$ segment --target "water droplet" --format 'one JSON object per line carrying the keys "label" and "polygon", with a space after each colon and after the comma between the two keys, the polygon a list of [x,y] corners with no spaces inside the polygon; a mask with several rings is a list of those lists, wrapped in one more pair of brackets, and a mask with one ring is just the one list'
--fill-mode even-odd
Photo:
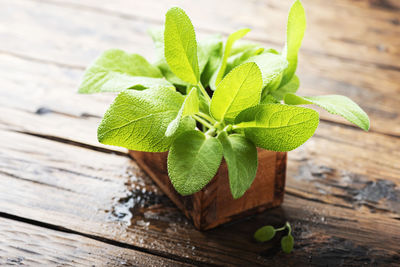
{"label": "water droplet", "polygon": [[140,226],[145,227],[147,228],[150,224],[150,222],[147,222],[143,220],[138,220],[136,223],[136,225]]}

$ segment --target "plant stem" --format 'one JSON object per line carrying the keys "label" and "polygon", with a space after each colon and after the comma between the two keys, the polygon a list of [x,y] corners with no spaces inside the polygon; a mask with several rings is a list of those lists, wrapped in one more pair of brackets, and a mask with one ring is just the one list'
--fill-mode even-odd
{"label": "plant stem", "polygon": [[206,137],[208,135],[209,136],[213,136],[215,133],[215,128],[211,128],[206,132],[205,133]]}
{"label": "plant stem", "polygon": [[291,230],[292,230],[290,225],[289,222],[286,222],[285,228],[286,226],[288,229],[288,235],[291,235]]}
{"label": "plant stem", "polygon": [[200,81],[198,84],[198,86],[199,88],[202,93],[206,98],[208,101],[208,103],[210,103],[211,99],[207,92],[201,83]]}
{"label": "plant stem", "polygon": [[280,228],[274,229],[277,231],[282,231],[286,229],[286,225]]}
{"label": "plant stem", "polygon": [[232,125],[228,125],[224,127],[223,131],[226,131],[227,133],[231,131],[232,129]]}
{"label": "plant stem", "polygon": [[196,115],[192,115],[195,120],[196,120],[207,127],[207,128],[212,129],[210,128],[214,128],[211,124],[202,118]]}
{"label": "plant stem", "polygon": [[274,230],[278,231],[282,231],[286,229],[288,229],[288,234],[292,233],[291,232],[291,227],[289,223],[290,222],[286,222],[284,226],[280,228],[277,228]]}
{"label": "plant stem", "polygon": [[203,118],[214,124],[216,123],[216,120],[214,119],[210,116],[202,112],[198,112],[200,113],[196,114]]}

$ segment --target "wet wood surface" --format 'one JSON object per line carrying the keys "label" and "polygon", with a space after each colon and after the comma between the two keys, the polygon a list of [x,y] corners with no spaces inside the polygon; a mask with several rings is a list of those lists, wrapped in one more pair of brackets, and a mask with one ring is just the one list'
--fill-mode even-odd
{"label": "wet wood surface", "polygon": [[[247,38],[277,48],[283,46],[285,21],[291,1],[244,0],[216,1],[178,1],[18,0],[0,0],[0,196],[0,265],[21,265],[170,266],[182,265],[211,266],[303,265],[326,266],[348,265],[399,266],[400,255],[400,4],[393,0],[336,0],[328,1],[304,0],[308,24],[303,47],[300,52],[299,73],[302,84],[300,93],[307,95],[338,93],[349,96],[361,105],[371,117],[371,131],[367,134],[328,114],[321,111],[321,123],[314,137],[299,149],[289,153],[285,199],[281,207],[205,232],[199,232],[136,164],[124,149],[97,144],[96,127],[114,95],[79,95],[75,92],[85,67],[106,48],[116,47],[143,54],[150,59],[153,55],[151,39],[146,35],[147,28],[162,25],[165,11],[172,5],[183,6],[192,19],[199,37],[220,31],[225,35],[241,27],[253,28]],[[268,224],[280,226],[287,220],[294,226],[295,250],[289,256],[279,251],[279,237],[268,243],[258,244],[252,240],[252,234],[258,227]]]}

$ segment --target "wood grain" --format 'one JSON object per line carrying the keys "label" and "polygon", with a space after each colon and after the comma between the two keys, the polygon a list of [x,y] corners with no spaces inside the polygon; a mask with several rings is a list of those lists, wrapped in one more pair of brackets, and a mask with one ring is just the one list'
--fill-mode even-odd
{"label": "wood grain", "polygon": [[[399,27],[395,22],[398,18],[397,13],[381,10],[368,9],[360,5],[352,5],[343,1],[335,1],[327,7],[317,1],[310,1],[304,5],[310,9],[308,17],[308,31],[300,57],[299,73],[302,83],[301,94],[307,95],[328,94],[343,94],[349,96],[362,106],[370,116],[373,130],[394,135],[400,135],[400,119],[397,108],[400,102],[399,93],[399,67],[393,58],[399,56],[399,41],[391,36],[399,36]],[[8,8],[0,10],[0,22],[10,26],[0,31],[3,37],[0,49],[6,55],[39,63],[48,64],[80,72],[104,50],[113,47],[121,48],[129,51],[142,53],[150,59],[154,53],[150,38],[146,34],[146,28],[160,25],[166,8],[170,3],[166,2],[165,6],[152,3],[136,3],[131,7],[121,3],[121,10],[129,10],[132,16],[111,13],[107,8],[96,8],[88,4],[82,5],[75,2],[50,2],[23,0],[18,2],[2,0]],[[276,2],[265,3],[261,1],[247,2],[234,1],[228,5],[231,11],[229,16],[205,12],[209,17],[205,19],[201,8],[193,2],[185,1],[182,6],[193,5],[189,12],[198,28],[200,38],[210,32],[202,29],[220,27],[222,31],[230,32],[234,29],[245,26],[254,27],[254,33],[250,34],[249,38],[274,47],[282,47],[284,40],[283,34],[287,11],[290,1],[285,1],[283,5]],[[322,117],[327,120],[343,123],[348,123],[341,119],[323,112]],[[82,75],[75,75],[72,80],[76,88]],[[48,27],[48,21],[55,23],[58,27]],[[20,32],[32,33],[21,38]],[[153,13],[159,20],[152,19]],[[38,84],[31,83],[28,88]],[[236,14],[254,14],[249,16]],[[61,106],[70,107],[66,104]]]}
{"label": "wood grain", "polygon": [[[277,225],[288,219],[296,224],[295,228],[302,245],[293,260],[304,260],[311,254],[317,254],[308,247],[318,241],[329,253],[338,253],[340,259],[352,262],[348,256],[329,246],[332,238],[338,242],[345,240],[353,247],[363,246],[364,257],[366,252],[374,261],[388,261],[397,257],[398,221],[399,211],[387,209],[380,210],[378,206],[393,203],[394,208],[398,203],[395,198],[390,199],[381,192],[377,200],[356,199],[374,187],[368,177],[358,176],[340,165],[340,159],[336,158],[333,165],[316,165],[318,170],[310,169],[311,177],[297,172],[301,169],[290,165],[315,161],[314,153],[307,154],[303,151],[291,155],[299,157],[289,164],[287,193],[282,208],[247,220],[202,234],[194,231],[191,225],[167,199],[163,198],[160,192],[138,168],[125,157],[95,151],[22,134],[2,131],[1,139],[14,140],[2,145],[3,156],[2,163],[1,195],[2,211],[8,213],[69,228],[83,233],[107,238],[151,250],[162,255],[170,255],[180,259],[190,258],[193,262],[226,265],[232,262],[239,264],[251,263],[266,264],[278,260],[280,256],[270,258],[262,253],[269,248],[255,243],[250,238],[253,231],[261,225],[271,223]],[[332,199],[329,193],[323,194],[322,190],[336,187],[347,180],[348,189],[342,191],[343,199],[347,199],[347,206]],[[385,187],[393,194],[398,194],[398,181],[389,183]],[[323,233],[326,238],[316,241],[315,237]],[[295,188],[299,183],[297,179],[304,180],[300,188]],[[379,230],[379,237],[368,234]],[[396,168],[389,164],[381,169]],[[300,236],[305,232],[311,235],[306,238]],[[341,171],[348,171],[347,176],[342,176]],[[329,179],[324,178],[325,173],[331,175]],[[339,129],[350,131],[355,130],[339,127]],[[392,138],[378,135],[384,140]],[[322,189],[320,179],[326,183]],[[346,161],[344,154],[341,165]],[[372,255],[368,254],[372,250],[376,251]],[[353,181],[351,175],[358,179]],[[326,170],[333,169],[332,173]]]}
{"label": "wood grain", "polygon": [[36,266],[143,266],[193,266],[191,265],[130,249],[124,248],[98,241],[72,233],[67,233],[42,227],[32,225],[9,219],[0,218],[0,265],[5,266],[19,265]]}
{"label": "wood grain", "polygon": [[[399,41],[393,38],[400,30],[396,22],[399,18],[397,9],[384,9],[384,1],[351,1],[335,0],[325,3],[315,0],[304,0],[304,4],[307,14],[307,34],[304,43],[304,50],[308,53],[321,54],[358,61],[385,64],[395,67],[400,67],[399,63],[391,61],[393,56],[400,56],[400,51],[398,47]],[[178,5],[187,11],[197,29],[208,32],[217,33],[221,32],[227,35],[241,27],[248,27],[252,29],[249,38],[276,45],[282,45],[285,37],[284,33],[287,15],[290,6],[293,1],[267,1],[263,0],[255,1],[225,0],[216,2],[208,0],[200,2],[192,1],[164,1],[160,3],[154,0],[137,3],[128,2],[121,0],[112,3],[106,2],[99,7],[98,1],[90,0],[84,2],[77,0],[49,0],[48,3],[64,7],[68,9],[83,9],[87,12],[105,14],[127,20],[143,20],[149,23],[162,24],[166,10],[172,6]],[[386,31],[378,31],[382,27]]]}
{"label": "wood grain", "polygon": [[[371,117],[372,132],[366,133],[349,126],[342,120],[322,112],[320,125],[314,137],[302,147],[288,154],[288,170],[285,200],[282,207],[203,233],[197,231],[127,155],[126,150],[98,144],[96,140],[96,127],[114,94],[80,96],[75,92],[85,66],[106,48],[117,47],[152,58],[153,50],[150,38],[146,36],[146,28],[161,25],[164,12],[173,1],[134,1],[22,0],[18,1],[0,0],[0,121],[0,236],[1,265],[6,253],[16,265],[21,259],[17,257],[24,254],[25,263],[50,263],[63,251],[78,264],[96,263],[122,266],[121,260],[133,265],[140,264],[144,256],[150,255],[145,263],[151,263],[235,266],[261,265],[374,266],[395,266],[400,260],[398,244],[400,240],[400,131],[399,34],[400,30],[399,3],[391,0],[379,1],[335,0],[329,1],[303,0],[309,22],[300,58],[301,94],[345,94],[358,102]],[[281,47],[287,10],[291,1],[185,1],[174,2],[185,8],[193,20],[199,37],[221,31],[225,35],[243,26],[254,28],[247,38],[274,47]],[[296,243],[294,254],[286,255],[279,251],[279,236],[270,243],[256,244],[250,236],[259,227],[266,224],[281,226],[287,219],[293,224]],[[16,246],[40,253],[30,255]],[[72,241],[77,247],[64,246]]]}

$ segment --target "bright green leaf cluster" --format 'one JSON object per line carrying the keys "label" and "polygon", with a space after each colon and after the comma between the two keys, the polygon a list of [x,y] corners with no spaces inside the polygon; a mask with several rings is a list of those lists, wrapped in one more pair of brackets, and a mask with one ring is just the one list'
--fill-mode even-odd
{"label": "bright green leaf cluster", "polygon": [[[121,146],[134,150],[153,152],[169,151],[168,160],[168,171],[173,186],[181,195],[189,195],[199,191],[210,182],[217,172],[223,157],[227,163],[230,187],[233,198],[240,198],[249,189],[255,178],[257,170],[257,147],[274,151],[290,151],[300,146],[314,134],[319,122],[317,111],[296,105],[315,104],[333,113],[341,116],[365,130],[369,128],[368,116],[354,102],[343,96],[302,97],[295,95],[300,85],[299,79],[295,74],[298,58],[298,52],[304,35],[305,25],[305,13],[301,2],[296,0],[289,11],[285,46],[281,52],[256,43],[240,40],[251,30],[241,29],[231,35],[224,41],[218,34],[197,42],[195,31],[189,18],[183,10],[177,7],[171,8],[166,15],[164,28],[149,31],[156,48],[156,60],[152,65],[142,56],[114,49],[105,52],[85,71],[79,93],[120,92],[106,113],[98,129],[98,140],[105,144]],[[267,227],[256,235],[262,240],[272,235],[271,229]],[[285,250],[289,250],[291,242],[289,236],[281,242]]]}

